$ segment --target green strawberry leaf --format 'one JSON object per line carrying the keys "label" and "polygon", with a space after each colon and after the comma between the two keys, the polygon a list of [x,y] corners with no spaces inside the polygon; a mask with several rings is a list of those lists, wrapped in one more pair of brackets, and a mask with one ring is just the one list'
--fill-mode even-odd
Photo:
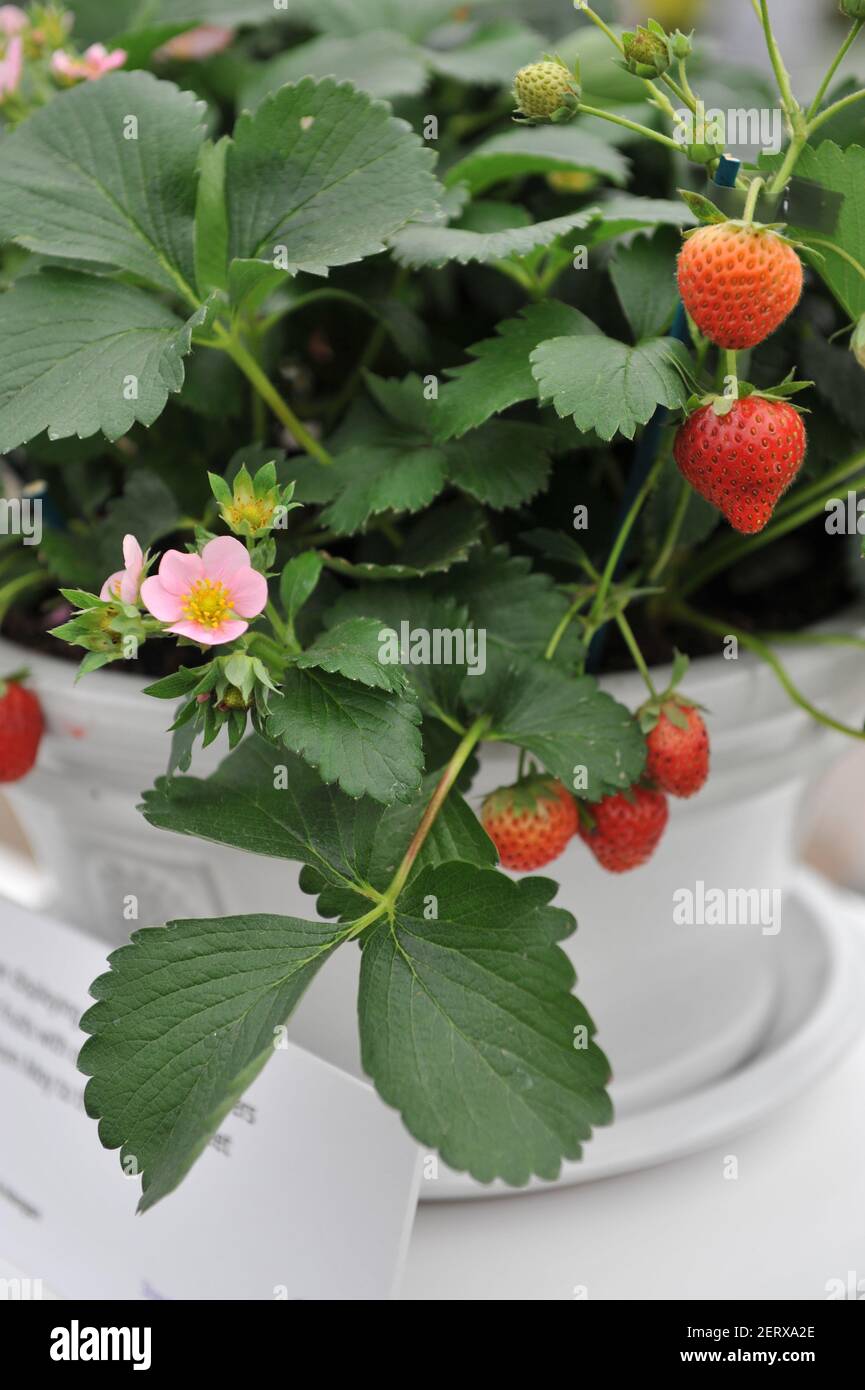
{"label": "green strawberry leaf", "polygon": [[551,400],[559,417],[572,416],[578,431],[594,429],[603,440],[610,440],[617,432],[632,440],[638,427],[647,423],[660,404],[672,410],[684,406],[690,395],[689,377],[690,359],[685,345],[671,338],[654,338],[634,348],[600,334],[583,338],[561,337],[541,344],[531,355],[532,368],[542,400]]}
{"label": "green strawberry leaf", "polygon": [[84,438],[101,431],[112,441],[129,431],[136,421],[150,426],[164,410],[170,392],[179,392],[184,382],[183,356],[190,351],[193,329],[206,312],[202,309],[185,324],[154,297],[128,285],[76,272],[50,269],[22,278],[0,298],[0,450],[7,452],[46,430],[53,440],[75,435]]}
{"label": "green strawberry leaf", "polygon": [[572,992],[574,969],[557,943],[574,929],[571,915],[547,905],[555,886],[546,879],[526,879],[516,884],[497,872],[454,863],[425,871],[402,897],[393,921],[376,926],[363,944],[359,1012],[363,1064],[384,1100],[400,1110],[407,1128],[421,1143],[437,1147],[446,1163],[485,1182],[498,1178],[523,1186],[533,1176],[557,1178],[562,1159],[577,1159],[594,1126],[610,1122],[611,1108],[605,1090],[610,1065],[592,1040],[594,1025]]}
{"label": "green strawberry leaf", "polygon": [[290,669],[285,674],[281,695],[271,698],[267,728],[268,736],[309,761],[326,783],[337,782],[350,797],[368,796],[383,803],[410,800],[420,785],[423,762],[420,728],[420,710],[411,700],[373,690],[338,675],[315,669],[304,670]]}
{"label": "green strawberry leaf", "polygon": [[684,203],[674,200],[642,197],[624,192],[613,192],[603,198],[599,206],[598,219],[592,228],[589,240],[591,246],[596,246],[630,232],[659,225],[669,225],[679,227],[695,225],[698,220]]}
{"label": "green strawberry leaf", "polygon": [[349,37],[322,37],[286,51],[268,62],[257,65],[242,88],[240,105],[247,110],[254,110],[272,93],[285,84],[298,82],[305,77],[332,77],[339,81],[349,80],[371,97],[391,99],[418,95],[428,86],[429,66],[425,53],[403,34],[382,29]]}
{"label": "green strawberry leaf", "polygon": [[545,769],[565,785],[593,802],[633,785],[644,769],[646,749],[638,727],[629,711],[598,687],[593,677],[572,678],[547,661],[511,660],[507,671],[497,670],[495,683],[478,681],[480,699],[493,720],[492,736],[516,745],[535,755]]}
{"label": "green strawberry leaf", "polygon": [[628,176],[629,162],[616,148],[593,133],[587,122],[574,121],[566,125],[522,126],[487,140],[450,168],[444,180],[447,187],[465,183],[474,198],[498,183],[527,176],[555,172],[592,171],[622,185]]}
{"label": "green strawberry leaf", "polygon": [[358,617],[336,625],[321,635],[304,651],[293,658],[293,664],[300,669],[316,668],[345,676],[348,680],[356,681],[373,688],[400,695],[406,691],[408,683],[401,666],[382,661],[381,622],[376,619]]}
{"label": "green strawberry leaf", "polygon": [[485,25],[471,33],[467,42],[456,48],[431,48],[427,50],[429,61],[439,74],[463,83],[501,87],[510,86],[514,72],[524,65],[536,59],[539,51],[543,49],[544,41],[540,34],[519,23],[504,20]]}
{"label": "green strawberry leaf", "polygon": [[214,144],[210,140],[201,147],[195,221],[195,264],[196,282],[200,293],[206,295],[215,289],[227,289],[228,230],[224,194],[225,160],[230,141],[225,137]]}
{"label": "green strawberry leaf", "polygon": [[286,618],[293,624],[297,615],[316,589],[323,566],[323,559],[316,551],[306,551],[287,562],[280,577],[280,598]]}
{"label": "green strawberry leaf", "polygon": [[466,558],[470,550],[480,543],[480,534],[486,523],[482,511],[461,498],[431,508],[411,527],[406,530],[403,544],[398,553],[399,559],[384,564],[371,561],[354,561],[331,555],[326,556],[328,568],[341,575],[361,581],[379,582],[402,581],[447,571]]}
{"label": "green strawberry leaf", "polygon": [[[371,903],[370,888],[382,893],[393,876],[423,815],[439,773],[428,774],[413,801],[385,807],[367,798],[356,800],[327,784],[302,759],[277,748],[262,738],[250,737],[224,759],[207,780],[187,776],[160,778],[152,790],[145,792],[141,811],[152,826],[270,857],[298,861],[315,874],[313,892],[328,892],[326,915],[358,915]],[[426,866],[454,858],[485,866],[495,863],[495,853],[477,818],[460,795],[451,791],[412,869],[412,878]]]}
{"label": "green strawberry leaf", "polygon": [[497,327],[497,336],[472,345],[467,351],[475,362],[446,370],[453,379],[440,390],[437,412],[437,438],[447,439],[464,435],[467,431],[483,424],[489,417],[525,400],[537,399],[537,388],[529,359],[531,353],[542,341],[566,335],[596,334],[600,330],[578,310],[554,300],[528,306],[515,318],[502,321]]}
{"label": "green strawberry leaf", "polygon": [[475,262],[493,263],[511,256],[524,256],[540,247],[546,247],[573,230],[585,228],[597,215],[597,208],[589,208],[530,225],[509,226],[488,231],[443,226],[430,222],[412,222],[390,237],[390,244],[396,261],[407,268],[440,267],[454,261],[463,265]]}
{"label": "green strawberry leaf", "polygon": [[44,255],[90,264],[104,270],[118,267],[195,303],[193,227],[197,165],[203,138],[202,106],[193,95],[143,72],[109,74],[97,82],[85,82],[44,105],[0,143],[0,238]]}
{"label": "green strawberry leaf", "polygon": [[[286,18],[322,33],[340,37],[360,38],[370,30],[398,32],[420,41],[453,17],[453,0],[413,0],[409,5],[400,0],[280,0],[280,11]],[[474,0],[473,9],[477,11],[493,4],[495,0]],[[182,0],[187,5],[193,0]]]}
{"label": "green strawberry leaf", "polygon": [[240,116],[226,160],[226,192],[232,257],[267,260],[278,265],[280,256],[291,274],[302,271],[326,275],[328,267],[352,263],[384,250],[386,240],[413,217],[437,215],[439,187],[431,171],[436,156],[404,122],[390,115],[389,108],[344,83],[306,78],[295,86],[286,86],[264,101],[255,113]]}
{"label": "green strawberry leaf", "polygon": [[119,1148],[124,1169],[142,1176],[142,1212],[176,1188],[230,1110],[274,1052],[275,1032],[285,1023],[310,981],[342,936],[337,928],[289,917],[257,915],[206,920],[185,920],[135,932],[130,944],[110,954],[110,971],[96,979],[90,991],[98,1001],[85,1014],[80,1025],[90,1036],[80,1052],[79,1068],[91,1077],[85,1091],[86,1113],[99,1121],[100,1140],[107,1149]]}
{"label": "green strawberry leaf", "polygon": [[628,245],[619,247],[610,265],[610,273],[624,313],[632,330],[635,341],[639,343],[663,334],[670,328],[678,301],[678,288],[676,280],[676,259],[681,242],[676,230],[661,226],[651,237],[639,236]]}
{"label": "green strawberry leaf", "polygon": [[[855,144],[844,150],[827,139],[816,149],[805,147],[796,166],[797,177],[813,181],[844,197],[837,225],[832,234],[820,232],[810,259],[816,271],[852,319],[865,315],[865,279],[849,261],[832,249],[834,245],[861,263],[865,244],[865,148]],[[815,239],[815,234],[805,226],[791,224],[786,228],[786,235],[806,243]]]}

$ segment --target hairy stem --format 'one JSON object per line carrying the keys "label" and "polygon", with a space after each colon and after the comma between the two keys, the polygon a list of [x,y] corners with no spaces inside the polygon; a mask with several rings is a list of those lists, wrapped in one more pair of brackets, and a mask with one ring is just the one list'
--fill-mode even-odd
{"label": "hairy stem", "polygon": [[580,102],[580,112],[589,115],[614,123],[674,150],[678,154],[682,154],[682,146],[673,139],[636,122],[610,112]]}
{"label": "hairy stem", "polygon": [[229,355],[282,424],[289,430],[300,446],[320,463],[330,466],[333,462],[331,455],[311,434],[276,390],[265,373],[245,346],[233,335],[217,324],[215,328],[220,346]]}
{"label": "hairy stem", "polygon": [[835,719],[815,706],[797,687],[784,666],[762,638],[743,631],[699,612],[684,604],[676,604],[669,611],[686,623],[721,638],[734,637],[741,645],[755,654],[770,667],[790,699],[819,724],[858,740],[865,740],[865,731],[851,727]]}
{"label": "hairy stem", "polygon": [[654,584],[665,571],[675,550],[688,508],[692,491],[690,485],[683,478],[675,508],[659,553],[648,574],[648,584]]}
{"label": "hairy stem", "polygon": [[853,23],[849,32],[829,68],[806,115],[806,119],[810,122],[817,113],[831,81],[844,58],[865,25],[865,20],[857,19]]}
{"label": "hairy stem", "polygon": [[651,678],[649,671],[632,629],[624,614],[620,612],[616,619],[617,625],[631,655],[637,669],[644,681],[651,696],[656,699],[658,693]]}
{"label": "hairy stem", "polygon": [[414,863],[440,811],[460,773],[475,747],[491,726],[491,716],[483,715],[474,722],[465,734],[448,763],[401,862],[384,895],[384,901],[391,912],[406,883]]}

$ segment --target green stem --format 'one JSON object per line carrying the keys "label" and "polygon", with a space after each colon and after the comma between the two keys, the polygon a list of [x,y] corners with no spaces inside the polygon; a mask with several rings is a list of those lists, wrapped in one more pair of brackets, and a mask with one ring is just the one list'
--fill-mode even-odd
{"label": "green stem", "polygon": [[607,560],[588,619],[589,625],[596,626],[615,574],[620,559],[631,531],[647,498],[654,487],[660,471],[666,460],[664,453],[661,453],[652,466],[636,496],[623,522]]}
{"label": "green stem", "polygon": [[811,105],[806,114],[806,119],[810,122],[817,113],[830,83],[841,63],[865,24],[865,20],[859,18],[853,22],[850,30],[828,70]]}
{"label": "green stem", "polygon": [[631,130],[645,138],[651,139],[673,150],[678,154],[682,154],[682,146],[673,139],[638,123],[613,113],[580,102],[580,112],[589,115],[605,120]]}
{"label": "green stem", "polygon": [[865,740],[865,731],[846,725],[814,706],[798,688],[781,662],[761,638],[709,617],[683,604],[676,604],[669,611],[686,623],[721,638],[734,637],[742,646],[751,651],[768,665],[791,700],[817,722],[824,726],[859,740]]}
{"label": "green stem", "polygon": [[743,214],[743,220],[746,225],[750,226],[754,219],[754,214],[759,196],[761,191],[765,185],[765,180],[761,177],[757,177],[752,180],[749,186],[746,202]]}
{"label": "green stem", "polygon": [[808,134],[812,135],[828,121],[840,112],[865,97],[865,89],[861,89],[834,103],[809,123]]}
{"label": "green stem", "polygon": [[818,496],[824,501],[831,495],[836,485],[847,480],[865,466],[865,453],[861,453],[846,461],[810,484],[799,488],[782,499],[776,509],[775,516],[776,520],[790,511],[798,510],[800,506]]}
{"label": "green stem", "polygon": [[792,174],[796,164],[807,142],[808,134],[794,136],[791,141],[782,164],[767,190],[768,194],[773,197],[778,196],[785,188]]}
{"label": "green stem", "polygon": [[666,569],[675,550],[688,508],[692,491],[689,483],[682,479],[680,491],[670,523],[659,554],[648,574],[648,584],[654,584]]}
{"label": "green stem", "polygon": [[551,637],[544,654],[544,659],[552,660],[571,622],[585,602],[585,594],[579,594],[572,603],[558,624]]}
{"label": "green stem", "polygon": [[226,331],[221,325],[215,324],[215,330],[220,344],[244,374],[283,425],[288,429],[301,447],[319,462],[329,466],[333,464],[333,458],[310,433],[279,394],[247,348],[234,336]]}
{"label": "green stem", "polygon": [[280,321],[302,310],[311,304],[326,300],[338,301],[349,305],[378,320],[382,316],[370,303],[359,296],[340,289],[332,288],[314,290],[301,296],[262,319],[258,324],[258,332],[265,334]]}
{"label": "green stem", "polygon": [[773,31],[768,8],[768,0],[760,0],[758,13],[763,27],[767,47],[784,108],[793,129],[795,125],[795,116],[800,109],[792,90],[790,77],[785,66]]}
{"label": "green stem", "polygon": [[50,579],[47,573],[41,570],[30,571],[11,580],[0,588],[0,622],[4,621],[11,606],[22,595],[30,590],[46,587],[50,583]]}
{"label": "green stem", "polygon": [[626,644],[636,667],[643,679],[651,696],[656,699],[658,694],[651,678],[649,671],[631,627],[624,614],[620,612],[616,618],[617,625]]}
{"label": "green stem", "polygon": [[483,715],[472,724],[451,757],[401,862],[385,893],[383,903],[390,914],[406,883],[414,863],[447,797],[474,748],[491,727],[491,715]]}

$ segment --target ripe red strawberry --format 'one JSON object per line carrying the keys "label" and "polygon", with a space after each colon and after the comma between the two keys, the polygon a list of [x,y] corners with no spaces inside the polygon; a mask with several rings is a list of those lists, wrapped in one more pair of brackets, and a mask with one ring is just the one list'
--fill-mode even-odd
{"label": "ripe red strawberry", "polygon": [[756,346],[776,330],[798,304],[803,286],[803,267],[795,250],[773,231],[757,225],[746,226],[729,222],[702,227],[686,239],[678,261],[678,283],[684,305],[703,335],[723,349],[740,350]]}
{"label": "ripe red strawberry", "polygon": [[788,402],[752,395],[736,401],[726,415],[717,415],[712,405],[701,406],[679,429],[674,443],[674,457],[683,476],[701,495],[720,509],[735,530],[748,534],[759,532],[766,526],[781,495],[792,484],[804,460],[807,443],[805,428],[800,415]]}
{"label": "ripe red strawberry", "polygon": [[29,772],[35,761],[44,726],[41,707],[35,695],[24,687],[14,677],[0,682],[0,782],[11,782],[19,780]]}
{"label": "ripe red strawberry", "polygon": [[498,789],[484,800],[481,815],[482,824],[495,845],[503,867],[523,871],[537,869],[559,856],[577,829],[578,817],[576,802],[563,784],[550,777],[532,776],[510,786]]}
{"label": "ripe red strawberry", "polygon": [[577,831],[601,865],[610,872],[621,873],[641,866],[652,856],[662,836],[668,820],[668,805],[666,796],[661,791],[638,785],[625,792],[608,796],[589,808],[594,824],[591,829],[581,822]]}
{"label": "ripe red strawberry", "polygon": [[646,736],[648,755],[645,774],[663,791],[680,798],[688,798],[699,792],[707,780],[709,769],[709,737],[704,721],[696,708],[673,698],[662,705],[657,722]]}

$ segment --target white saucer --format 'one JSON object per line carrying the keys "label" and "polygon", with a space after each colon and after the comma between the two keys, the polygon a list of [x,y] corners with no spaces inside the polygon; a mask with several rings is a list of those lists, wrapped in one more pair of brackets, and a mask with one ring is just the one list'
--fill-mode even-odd
{"label": "white saucer", "polygon": [[[785,892],[784,926],[772,943],[771,957],[775,974],[772,1006],[753,1051],[717,1080],[662,1102],[647,1073],[641,1078],[638,1059],[631,1058],[610,1090],[622,1116],[592,1138],[581,1162],[564,1164],[557,1185],[537,1180],[520,1190],[501,1183],[479,1184],[468,1175],[440,1167],[438,1177],[422,1182],[421,1201],[516,1195],[613,1176],[655,1165],[699,1150],[754,1125],[819,1079],[865,1027],[865,905],[860,898],[836,890],[804,868]],[[651,1071],[655,1061],[648,1055],[644,1066]]]}

